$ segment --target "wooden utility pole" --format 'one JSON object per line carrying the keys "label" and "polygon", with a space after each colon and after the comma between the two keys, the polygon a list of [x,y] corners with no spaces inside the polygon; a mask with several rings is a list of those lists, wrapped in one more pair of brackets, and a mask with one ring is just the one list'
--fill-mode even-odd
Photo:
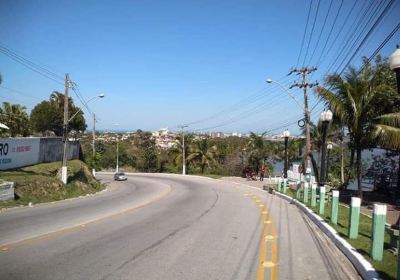
{"label": "wooden utility pole", "polygon": [[68,95],[69,83],[70,83],[68,74],[65,74],[65,81],[64,102],[64,111],[63,132],[63,140],[64,144],[63,153],[62,166],[61,175],[61,179],[64,184],[67,184],[67,162],[68,142],[68,102],[69,104]]}
{"label": "wooden utility pole", "polygon": [[311,150],[310,127],[310,113],[308,103],[307,88],[311,88],[318,85],[318,83],[307,83],[307,75],[317,70],[316,67],[307,68],[309,67],[304,67],[299,69],[293,69],[289,74],[295,73],[302,76],[302,82],[293,84],[290,88],[296,87],[303,88],[304,98],[304,120],[306,141],[305,164],[306,169],[305,172],[311,168],[311,161],[310,154]]}

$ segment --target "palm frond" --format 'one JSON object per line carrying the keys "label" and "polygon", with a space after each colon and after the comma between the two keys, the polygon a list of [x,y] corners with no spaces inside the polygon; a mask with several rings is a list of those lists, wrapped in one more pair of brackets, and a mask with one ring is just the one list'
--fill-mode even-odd
{"label": "palm frond", "polygon": [[396,149],[396,150],[400,149],[400,128],[386,125],[382,124],[376,124],[374,132],[373,130],[373,135],[377,141],[377,142],[381,147],[389,149]]}

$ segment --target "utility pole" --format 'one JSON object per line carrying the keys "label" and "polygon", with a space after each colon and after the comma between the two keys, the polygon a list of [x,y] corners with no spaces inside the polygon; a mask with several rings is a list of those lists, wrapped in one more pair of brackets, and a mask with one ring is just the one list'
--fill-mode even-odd
{"label": "utility pole", "polygon": [[68,91],[70,82],[69,79],[69,75],[65,73],[65,81],[64,102],[64,110],[63,131],[63,140],[64,144],[63,151],[62,167],[61,174],[61,179],[64,184],[67,184],[67,167],[68,137]]}
{"label": "utility pole", "polygon": [[178,127],[182,128],[181,129],[182,141],[182,162],[183,160],[182,167],[182,175],[186,175],[186,167],[185,150],[184,133],[183,129],[189,126],[185,125],[182,125]]}
{"label": "utility pole", "polygon": [[95,113],[93,113],[93,123],[92,140],[92,144],[93,160],[93,168],[92,173],[94,177],[95,175],[95,166],[94,168],[95,160],[95,152],[96,154],[95,147],[95,126],[96,120]]}
{"label": "utility pole", "polygon": [[306,173],[310,173],[309,175],[311,176],[311,160],[309,155],[311,151],[310,128],[310,112],[308,106],[308,102],[307,89],[318,85],[318,83],[307,83],[307,75],[317,70],[317,67],[305,67],[298,69],[292,69],[289,74],[295,73],[302,76],[302,83],[294,83],[290,88],[296,87],[303,88],[304,98],[304,119],[306,142],[305,165]]}

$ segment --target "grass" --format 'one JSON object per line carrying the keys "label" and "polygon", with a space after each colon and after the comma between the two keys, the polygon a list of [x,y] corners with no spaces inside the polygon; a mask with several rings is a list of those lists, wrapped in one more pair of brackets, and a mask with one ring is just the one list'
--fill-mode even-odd
{"label": "grass", "polygon": [[[345,239],[349,243],[370,262],[383,279],[396,279],[396,274],[397,260],[396,256],[389,251],[389,243],[390,237],[388,233],[385,233],[385,238],[383,260],[381,261],[374,261],[369,255],[371,243],[372,223],[372,219],[364,215],[360,215],[359,228],[359,234],[357,239],[350,239],[347,237],[349,225],[349,208],[339,204],[338,224],[336,225],[330,223],[331,215],[331,204],[330,202],[325,205],[325,212],[323,216],[319,215],[335,229],[341,237]],[[319,209],[319,200],[317,203],[317,207],[310,207],[311,195],[311,191],[309,194],[309,203],[306,205],[318,215]],[[295,195],[295,190],[288,188],[287,194],[293,198]],[[303,202],[303,196],[299,201]]]}
{"label": "grass", "polygon": [[78,160],[73,160],[68,162],[68,184],[64,185],[59,178],[61,166],[61,162],[45,163],[26,167],[19,169],[3,171],[0,172],[1,179],[5,181],[10,181],[15,183],[15,200],[5,201],[0,202],[0,208],[12,207],[22,205],[27,205],[30,201],[34,204],[61,200],[97,192],[105,188],[92,175],[87,166],[82,162]]}

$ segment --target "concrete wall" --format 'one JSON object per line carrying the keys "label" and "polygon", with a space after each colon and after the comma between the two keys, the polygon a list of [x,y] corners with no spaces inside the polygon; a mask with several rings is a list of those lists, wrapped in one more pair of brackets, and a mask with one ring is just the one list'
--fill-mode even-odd
{"label": "concrete wall", "polygon": [[[39,162],[41,163],[46,162],[61,161],[63,154],[63,145],[62,138],[40,138]],[[68,144],[68,152],[67,156],[68,160],[75,159],[80,159],[80,145],[79,141],[69,141]]]}
{"label": "concrete wall", "polygon": [[[63,151],[63,145],[62,138],[42,138],[31,137],[27,138],[0,138],[0,170],[5,170],[17,168],[40,163],[58,161],[62,161]],[[70,141],[68,147],[68,160],[82,158],[81,147],[79,141]]]}

